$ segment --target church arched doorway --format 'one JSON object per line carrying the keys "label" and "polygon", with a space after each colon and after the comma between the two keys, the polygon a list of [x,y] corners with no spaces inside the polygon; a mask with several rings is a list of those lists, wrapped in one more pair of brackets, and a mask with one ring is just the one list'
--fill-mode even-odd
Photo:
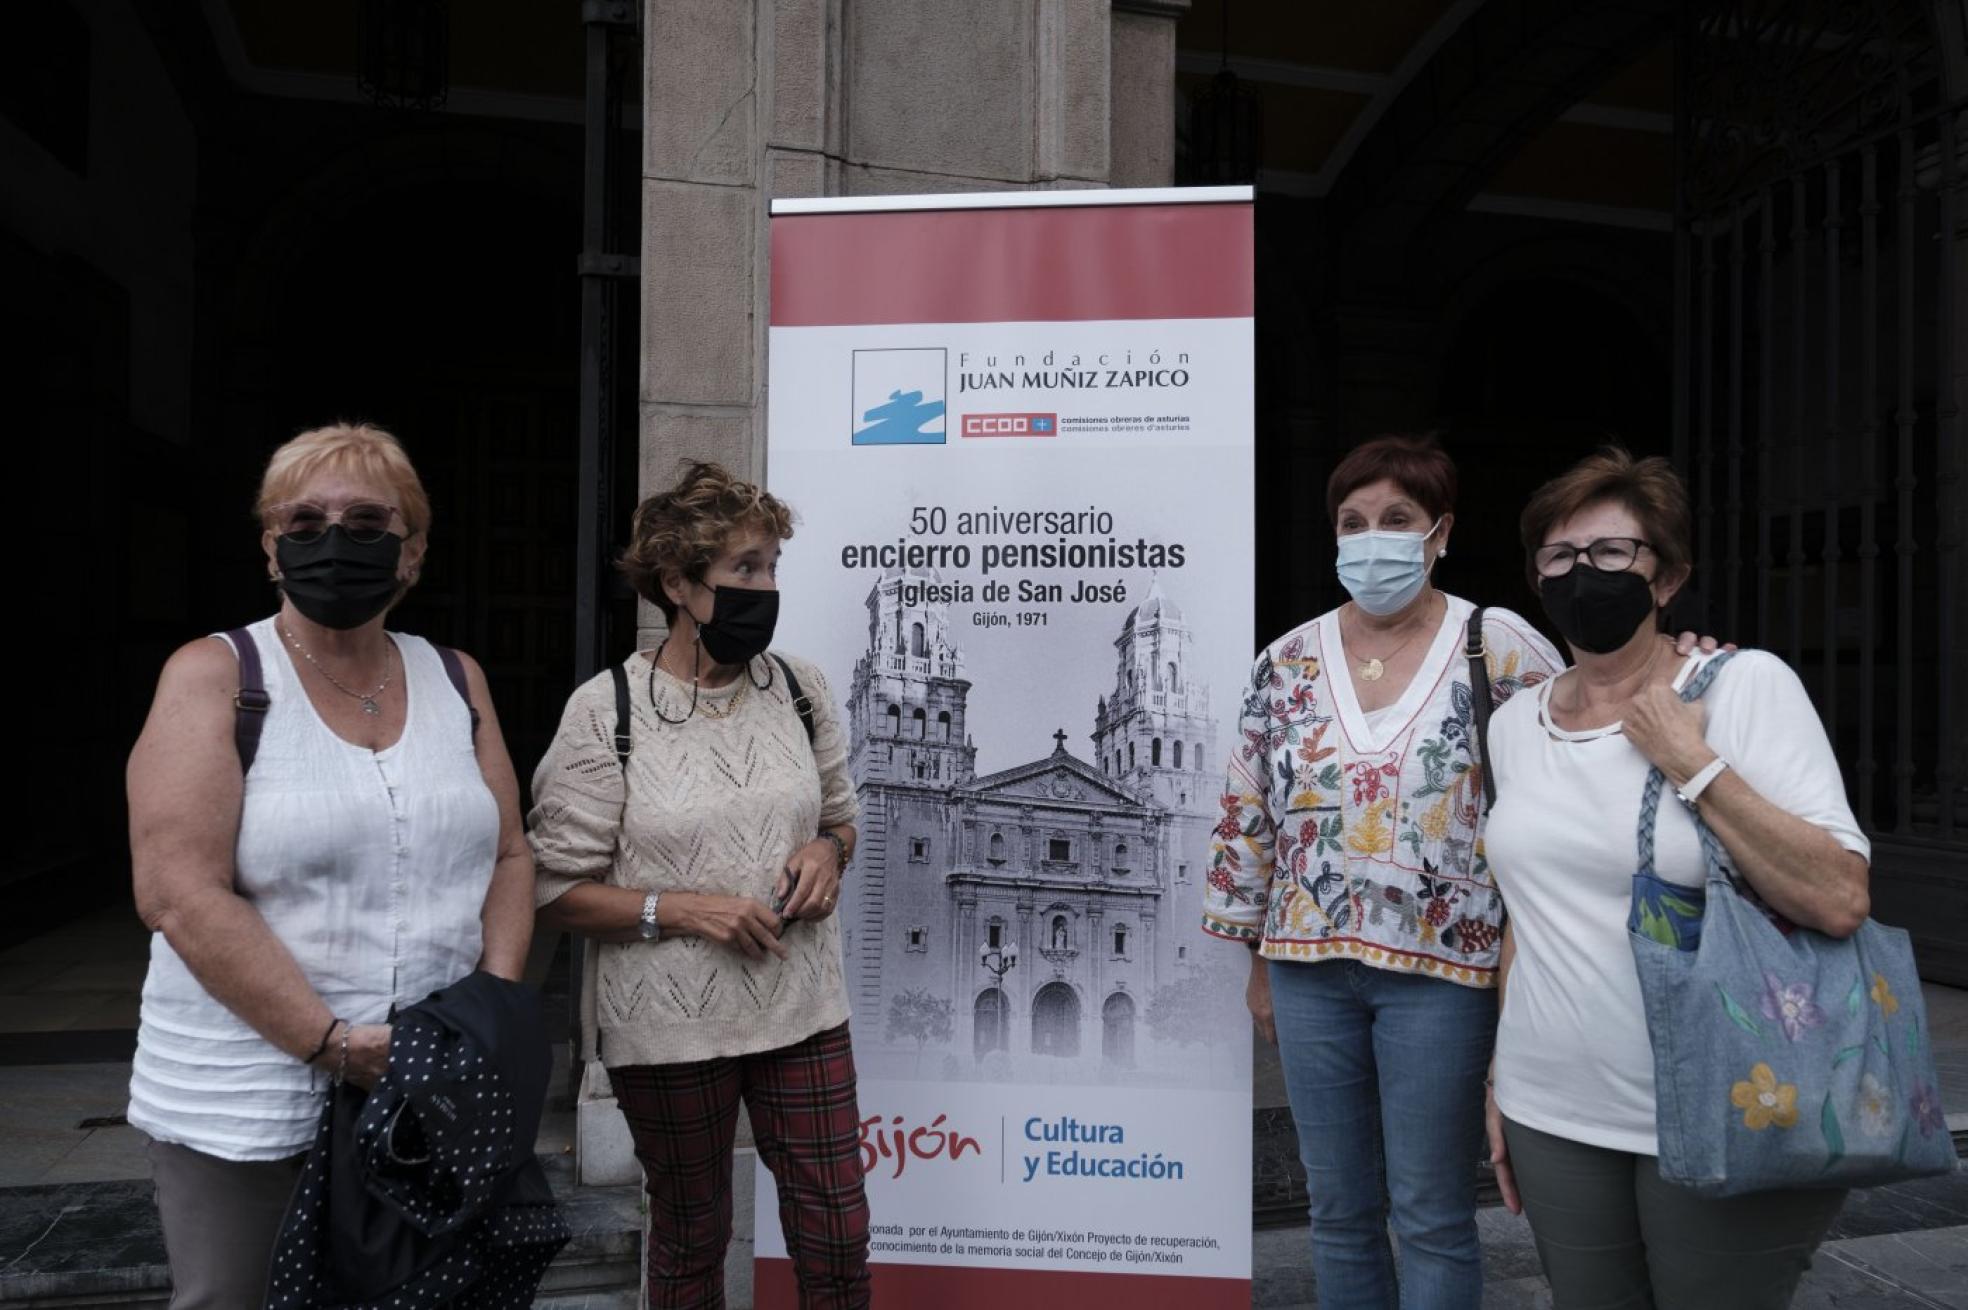
{"label": "church arched doorway", "polygon": [[1108,997],[1103,1006],[1102,1056],[1106,1063],[1124,1068],[1132,1067],[1134,1063],[1135,1005],[1130,995],[1118,992]]}
{"label": "church arched doorway", "polygon": [[1042,988],[1034,998],[1032,1016],[1032,1049],[1035,1054],[1069,1058],[1078,1056],[1080,1049],[1080,1004],[1077,996],[1067,984],[1054,981]]}
{"label": "church arched doorway", "polygon": [[975,1000],[973,1010],[973,1035],[974,1059],[981,1061],[992,1051],[1008,1049],[1010,1011],[1005,994],[1000,988],[992,987],[981,992]]}

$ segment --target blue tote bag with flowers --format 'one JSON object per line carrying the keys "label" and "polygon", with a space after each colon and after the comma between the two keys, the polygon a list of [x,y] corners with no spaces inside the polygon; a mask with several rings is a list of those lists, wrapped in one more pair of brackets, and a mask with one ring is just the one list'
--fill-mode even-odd
{"label": "blue tote bag with flowers", "polygon": [[[1654,834],[1665,778],[1654,769],[1643,793],[1638,835],[1639,856],[1628,925],[1653,1050],[1661,1176],[1706,1195],[1727,1196],[1779,1188],[1867,1186],[1951,1171],[1957,1159],[1942,1111],[1919,983],[1908,935],[1868,919],[1848,940],[1778,923],[1739,889],[1721,841],[1696,817],[1708,873],[1702,889],[1665,882],[1654,871]],[[1685,701],[1699,698],[1729,657],[1713,658],[1680,693]]]}

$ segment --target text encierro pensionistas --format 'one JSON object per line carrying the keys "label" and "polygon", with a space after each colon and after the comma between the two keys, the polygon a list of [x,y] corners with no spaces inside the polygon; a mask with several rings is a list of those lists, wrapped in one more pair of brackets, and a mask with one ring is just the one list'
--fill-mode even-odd
{"label": "text encierro pensionistas", "polygon": [[[976,601],[1022,601],[1120,602],[1128,598],[1124,582],[1079,582],[1070,597],[1062,584],[1021,579],[1016,584],[987,582],[980,588],[958,576],[974,568],[983,579],[1010,570],[1072,570],[1107,571],[1181,569],[1188,560],[1184,543],[1151,541],[1144,535],[1131,540],[1117,532],[1113,513],[1099,508],[1022,509],[996,506],[952,512],[941,506],[916,506],[911,510],[909,534],[887,541],[842,545],[839,559],[843,568],[923,573],[933,569],[945,575],[934,580],[910,578],[904,582],[903,604],[964,604]],[[982,536],[994,538],[975,542],[963,539]]]}

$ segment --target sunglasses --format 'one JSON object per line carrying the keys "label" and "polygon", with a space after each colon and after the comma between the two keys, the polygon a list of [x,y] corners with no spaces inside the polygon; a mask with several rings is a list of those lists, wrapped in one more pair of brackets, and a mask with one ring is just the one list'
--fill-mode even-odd
{"label": "sunglasses", "polygon": [[310,502],[298,501],[273,505],[269,511],[274,532],[299,544],[309,544],[320,539],[330,527],[338,523],[350,539],[361,544],[373,544],[387,535],[398,513],[396,507],[378,502],[352,502],[336,512]]}

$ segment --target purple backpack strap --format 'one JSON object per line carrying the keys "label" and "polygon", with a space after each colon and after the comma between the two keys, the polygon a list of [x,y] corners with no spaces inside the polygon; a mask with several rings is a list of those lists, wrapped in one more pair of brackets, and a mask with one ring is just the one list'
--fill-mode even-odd
{"label": "purple backpack strap", "polygon": [[266,715],[272,701],[265,689],[259,650],[249,628],[242,627],[227,631],[223,637],[232,647],[239,663],[240,684],[235,696],[235,743],[243,775],[249,772],[256,756]]}
{"label": "purple backpack strap", "polygon": [[481,715],[471,699],[466,675],[458,652],[453,648],[442,646],[434,646],[449,679],[468,709],[474,738],[480,725]]}

